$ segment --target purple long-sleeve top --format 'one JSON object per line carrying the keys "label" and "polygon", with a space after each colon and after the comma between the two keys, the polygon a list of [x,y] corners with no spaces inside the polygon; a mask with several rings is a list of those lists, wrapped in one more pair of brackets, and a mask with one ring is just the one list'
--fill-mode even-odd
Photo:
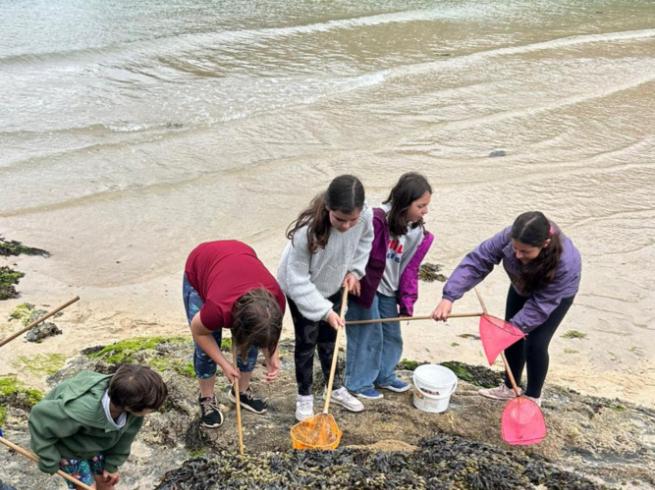
{"label": "purple long-sleeve top", "polygon": [[514,289],[521,296],[529,296],[523,307],[509,321],[527,333],[543,324],[563,299],[574,296],[579,288],[581,273],[581,260],[579,252],[569,238],[564,235],[555,227],[555,232],[560,234],[562,249],[559,263],[553,280],[529,294],[522,292],[517,285],[521,263],[515,256],[511,241],[511,227],[508,227],[489,239],[484,241],[468,254],[464,258],[450,276],[443,289],[443,298],[454,301],[462,297],[464,293],[476,286],[493,270],[494,266],[502,262]]}

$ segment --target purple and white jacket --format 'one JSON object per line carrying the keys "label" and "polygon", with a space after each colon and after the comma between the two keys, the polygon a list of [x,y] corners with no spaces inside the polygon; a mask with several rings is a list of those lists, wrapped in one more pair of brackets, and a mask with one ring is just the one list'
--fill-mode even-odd
{"label": "purple and white jacket", "polygon": [[[361,292],[359,297],[352,297],[355,301],[364,307],[369,308],[372,303],[383,276],[386,265],[386,257],[390,239],[390,235],[385,212],[382,208],[373,208],[373,219],[374,237],[364,277],[360,280],[361,286]],[[423,239],[405,268],[401,273],[398,290],[396,296],[401,316],[412,316],[414,304],[418,297],[418,276],[420,264],[427,253],[434,240],[434,236],[426,230]]]}
{"label": "purple and white jacket", "polygon": [[[517,288],[517,281],[521,264],[514,254],[511,241],[511,227],[507,227],[489,239],[484,241],[468,254],[464,258],[453,272],[443,288],[443,298],[452,301],[459,299],[468,291],[477,285],[490,273],[494,266],[502,262],[514,289],[520,296],[529,296]],[[562,252],[554,280],[537,290],[532,292],[520,311],[509,321],[527,333],[542,325],[563,299],[572,297],[578,292],[581,274],[581,255],[570,239],[561,233],[555,226],[555,233],[559,233],[562,244]]]}

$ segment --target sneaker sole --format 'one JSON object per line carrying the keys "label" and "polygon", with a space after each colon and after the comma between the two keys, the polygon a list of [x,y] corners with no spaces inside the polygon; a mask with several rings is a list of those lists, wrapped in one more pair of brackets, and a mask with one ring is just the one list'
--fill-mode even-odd
{"label": "sneaker sole", "polygon": [[314,416],[314,414],[310,415],[307,416],[303,418],[299,418],[299,417],[296,413],[295,418],[297,421],[298,422],[303,422],[303,421],[308,419]]}
{"label": "sneaker sole", "polygon": [[358,413],[364,411],[366,407],[357,408],[355,409],[349,406],[348,406],[342,402],[333,398],[331,398],[331,403],[337,404],[338,405],[349,411],[354,413]]}
{"label": "sneaker sole", "polygon": [[[252,407],[242,402],[240,402],[240,406],[245,409],[257,414],[263,414],[267,412],[267,408],[263,409],[262,411],[258,411],[256,410]],[[231,390],[228,394],[228,399],[236,405],[236,398],[233,396]]]}
{"label": "sneaker sole", "polygon": [[508,401],[517,398],[516,396],[506,397],[500,397],[479,391],[478,390],[478,394],[488,399],[496,400],[501,401]]}
{"label": "sneaker sole", "polygon": [[406,387],[399,389],[394,387],[388,386],[378,386],[378,388],[388,390],[397,393],[402,393],[406,392],[410,390],[410,386],[408,384]]}
{"label": "sneaker sole", "polygon": [[211,425],[207,423],[201,421],[200,424],[202,427],[211,429],[221,427],[223,423],[223,420],[220,421],[222,422],[215,424]]}
{"label": "sneaker sole", "polygon": [[200,425],[203,427],[211,429],[216,428],[222,426],[224,422],[224,418],[223,414],[219,411],[220,421],[216,423],[212,424],[200,420]]}
{"label": "sneaker sole", "polygon": [[384,398],[384,395],[380,394],[379,396],[368,396],[362,393],[355,393],[355,396],[361,399],[372,400],[379,400]]}

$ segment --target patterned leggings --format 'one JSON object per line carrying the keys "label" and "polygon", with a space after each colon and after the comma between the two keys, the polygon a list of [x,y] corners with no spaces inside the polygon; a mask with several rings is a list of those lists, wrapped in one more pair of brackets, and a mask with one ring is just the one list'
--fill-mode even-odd
{"label": "patterned leggings", "polygon": [[[92,486],[95,482],[94,475],[101,475],[104,470],[104,457],[101,453],[89,459],[61,459],[59,465],[61,470],[77,479],[87,485]],[[77,488],[71,482],[67,481],[68,488],[73,489]]]}

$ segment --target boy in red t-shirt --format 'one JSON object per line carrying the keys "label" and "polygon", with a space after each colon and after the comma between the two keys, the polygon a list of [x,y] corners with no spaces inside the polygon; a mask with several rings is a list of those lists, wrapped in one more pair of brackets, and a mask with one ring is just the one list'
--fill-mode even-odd
{"label": "boy in red t-shirt", "polygon": [[[195,344],[194,367],[200,387],[201,424],[207,427],[219,427],[223,421],[223,416],[218,407],[214,393],[215,373],[218,365],[231,383],[238,377],[240,390],[240,403],[242,407],[257,413],[264,413],[268,406],[263,400],[253,397],[248,389],[252,372],[255,366],[259,348],[264,353],[267,369],[265,378],[268,383],[277,377],[280,365],[277,346],[281,331],[286,300],[277,282],[257,257],[253,249],[236,239],[202,243],[191,252],[186,262],[183,286],[183,297],[187,316]],[[237,351],[238,370],[228,361],[220,350],[222,328],[230,328]],[[233,389],[229,389],[229,399],[236,403]]]}

